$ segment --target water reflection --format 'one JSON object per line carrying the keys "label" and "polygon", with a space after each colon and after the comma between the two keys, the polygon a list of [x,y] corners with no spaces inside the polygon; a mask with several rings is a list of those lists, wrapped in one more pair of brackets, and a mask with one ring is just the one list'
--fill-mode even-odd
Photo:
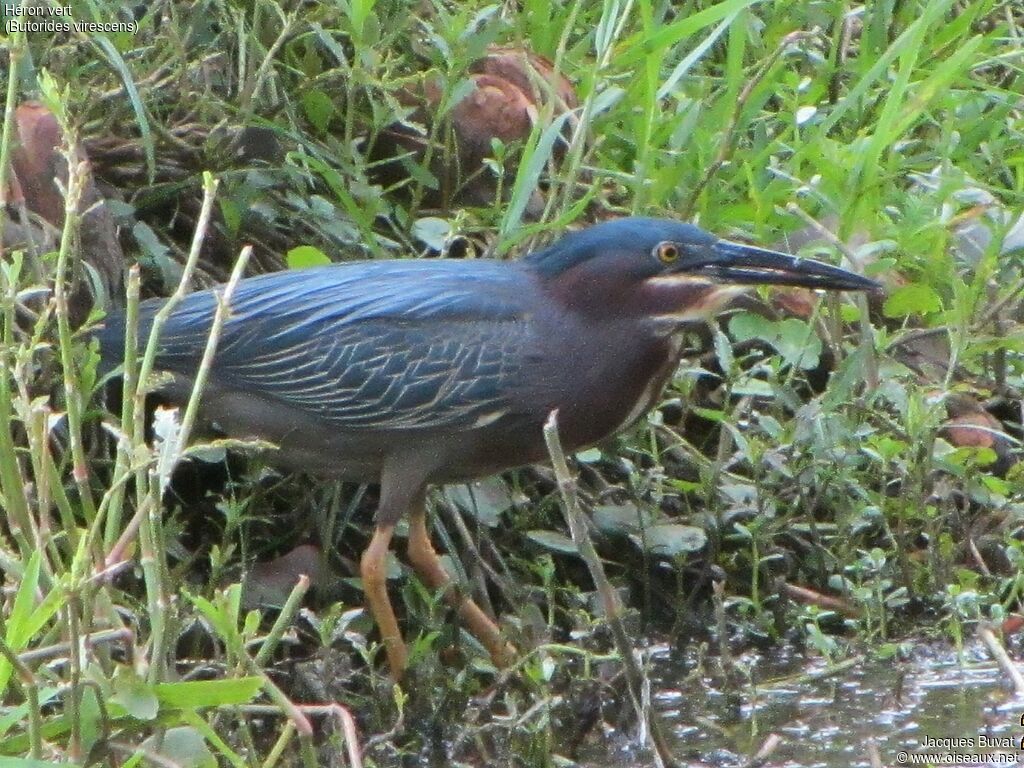
{"label": "water reflection", "polygon": [[[829,675],[827,665],[792,653],[750,654],[738,659],[751,681],[728,693],[714,677],[693,680],[694,659],[671,660],[667,652],[655,652],[652,664],[653,700],[675,739],[674,754],[696,766],[746,766],[772,733],[783,739],[762,765],[783,768],[872,767],[873,743],[881,766],[903,766],[900,753],[952,752],[955,760],[971,753],[1003,753],[1001,761],[970,762],[974,765],[1024,764],[1024,751],[1020,750],[1024,701],[1011,699],[998,669],[979,644],[966,649],[961,658],[947,648],[920,646],[910,661],[856,661],[836,675]],[[609,761],[606,744],[601,759],[581,761],[596,768],[639,765],[637,753]],[[1013,739],[1013,748],[1000,749],[1000,739]],[[964,739],[959,746],[948,747],[954,737]]]}

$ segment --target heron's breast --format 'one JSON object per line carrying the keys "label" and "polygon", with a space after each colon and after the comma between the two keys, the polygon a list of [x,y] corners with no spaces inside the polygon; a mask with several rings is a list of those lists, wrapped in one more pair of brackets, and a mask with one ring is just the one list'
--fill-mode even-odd
{"label": "heron's breast", "polygon": [[682,338],[678,336],[656,338],[626,333],[610,335],[606,343],[610,345],[600,349],[593,349],[582,355],[567,359],[568,368],[565,372],[566,387],[560,399],[559,408],[563,440],[571,450],[599,442],[631,426],[658,403],[665,385],[676,369]]}

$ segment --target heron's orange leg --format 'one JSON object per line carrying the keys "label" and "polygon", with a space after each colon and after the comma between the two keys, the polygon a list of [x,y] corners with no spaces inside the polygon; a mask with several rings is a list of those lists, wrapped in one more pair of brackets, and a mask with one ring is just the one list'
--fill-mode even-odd
{"label": "heron's orange leg", "polygon": [[418,575],[430,589],[443,591],[444,598],[455,609],[470,631],[488,651],[494,664],[500,668],[510,665],[515,656],[515,648],[502,639],[498,626],[467,596],[453,583],[444,569],[430,541],[426,525],[425,499],[421,496],[411,508],[408,548],[409,559]]}
{"label": "heron's orange leg", "polygon": [[394,524],[377,526],[370,543],[362,555],[360,569],[365,594],[369,609],[379,629],[385,647],[392,676],[395,680],[401,679],[407,666],[408,654],[406,646],[401,636],[396,617],[387,593],[386,578],[386,557],[394,530]]}

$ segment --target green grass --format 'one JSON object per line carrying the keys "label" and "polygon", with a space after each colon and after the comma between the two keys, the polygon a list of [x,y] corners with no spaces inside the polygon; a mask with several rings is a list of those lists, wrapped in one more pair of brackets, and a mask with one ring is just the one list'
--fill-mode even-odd
{"label": "green grass", "polygon": [[[662,409],[630,434],[581,457],[583,491],[599,495],[599,551],[647,636],[714,637],[717,620],[751,641],[798,637],[836,663],[879,644],[928,633],[961,646],[979,624],[1020,610],[1024,472],[993,473],[991,450],[952,446],[943,430],[949,393],[965,393],[988,404],[1020,451],[1022,253],[1002,244],[1024,206],[1023,21],[1019,3],[941,0],[853,5],[842,2],[525,2],[516,6],[391,2],[281,4],[213,2],[148,5],[135,33],[8,36],[3,38],[9,76],[0,155],[0,180],[8,177],[13,106],[39,97],[91,151],[96,174],[121,195],[114,209],[130,259],[129,312],[140,296],[228,279],[243,243],[254,244],[251,272],[314,260],[413,255],[425,249],[416,232],[466,236],[481,256],[512,256],[598,214],[647,214],[690,219],[721,235],[780,245],[822,225],[835,234],[807,251],[829,260],[847,259],[888,285],[884,302],[828,298],[803,319],[738,311],[710,332],[710,343],[684,362]],[[448,496],[436,498],[435,539],[449,551],[483,551],[487,570],[467,556],[452,561],[470,583],[486,585],[522,646],[535,648],[509,676],[496,673],[470,647],[452,670],[441,666],[437,651],[464,644],[437,597],[403,581],[407,632],[416,640],[412,683],[399,691],[373,665],[380,655],[353,584],[335,578],[336,603],[323,598],[300,612],[299,589],[281,612],[248,608],[233,570],[242,554],[277,554],[302,541],[316,510],[339,554],[325,559],[345,574],[365,540],[373,493],[268,479],[259,464],[233,474],[215,498],[183,503],[164,494],[170,468],[189,453],[193,408],[162,439],[147,445],[141,410],[153,349],[127,377],[120,414],[104,413],[86,332],[72,326],[67,284],[82,255],[73,173],[66,222],[54,253],[6,252],[0,266],[0,504],[4,511],[0,564],[5,576],[0,628],[0,755],[12,765],[153,763],[152,754],[171,755],[183,765],[317,765],[340,753],[343,710],[297,706],[334,700],[356,714],[366,766],[435,759],[553,764],[582,685],[614,650],[567,532],[551,478],[524,471],[473,495],[464,521]],[[437,212],[421,204],[434,182],[426,161],[400,192],[375,185],[368,144],[395,120],[413,120],[402,94],[426,74],[441,84],[443,112],[464,92],[468,67],[492,43],[526,45],[575,82],[581,105],[571,122],[542,107],[533,133],[521,147],[495,147],[517,161],[492,164],[506,196],[482,207]],[[235,163],[219,131],[236,126],[265,127],[286,152],[269,165]],[[838,595],[853,609],[849,615],[781,599],[779,581]],[[661,536],[707,536],[699,552],[680,537],[671,557],[645,543],[654,525]],[[121,4],[73,5],[77,19],[126,19]],[[716,620],[704,570],[712,564],[728,575]],[[444,161],[454,162],[444,121],[426,127]],[[527,221],[529,197],[542,180],[546,205],[541,221]],[[976,251],[961,247],[965,229],[990,236]],[[570,138],[562,162],[552,160],[565,127]]]}

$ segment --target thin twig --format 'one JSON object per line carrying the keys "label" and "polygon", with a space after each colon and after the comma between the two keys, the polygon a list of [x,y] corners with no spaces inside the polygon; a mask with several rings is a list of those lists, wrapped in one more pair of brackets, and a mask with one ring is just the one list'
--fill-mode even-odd
{"label": "thin twig", "polygon": [[76,640],[58,643],[18,653],[18,659],[25,664],[30,664],[68,655],[71,649],[71,642],[81,643],[85,647],[91,647],[110,643],[121,642],[128,655],[129,660],[133,657],[135,634],[133,630],[127,628],[98,631],[80,636]]}
{"label": "thin twig", "polygon": [[[358,743],[358,735],[354,718],[348,710],[340,704],[333,703],[320,705],[306,704],[295,705],[296,709],[309,716],[325,716],[335,718],[346,742],[346,751],[351,768],[362,768],[362,761]],[[277,707],[269,705],[249,704],[251,705],[232,706],[231,710],[256,715],[282,715],[281,710]]]}
{"label": "thin twig", "polygon": [[[140,559],[146,584],[147,604],[151,625],[150,665],[147,682],[154,683],[163,678],[166,620],[168,601],[164,590],[162,549],[158,547],[157,532],[160,528],[161,494],[157,483],[148,482],[145,466],[140,466],[136,473],[137,511],[139,530]],[[188,291],[191,281],[211,219],[218,182],[210,173],[204,173],[204,194],[200,213],[188,255],[177,288],[153,318],[142,362],[139,368],[137,387],[133,394],[134,438],[137,442],[144,434],[145,397],[148,392],[157,354],[160,332],[165,322]],[[136,332],[129,328],[128,333]]]}
{"label": "thin twig", "polygon": [[645,711],[643,704],[643,673],[636,659],[635,653],[622,622],[623,611],[618,595],[608,580],[602,563],[589,534],[585,517],[580,508],[574,480],[569,469],[558,435],[557,414],[557,410],[551,412],[543,428],[544,439],[552,462],[560,494],[563,500],[563,509],[570,532],[580,554],[587,566],[603,604],[605,616],[623,664],[629,696],[641,723],[647,722],[646,733],[655,749],[656,765],[680,765],[672,755],[664,735],[660,719],[655,711]]}
{"label": "thin twig", "polygon": [[756,754],[743,764],[743,768],[759,768],[767,763],[768,760],[783,742],[783,739],[778,734],[772,733],[767,736]]}
{"label": "thin twig", "polygon": [[864,615],[862,610],[837,597],[826,595],[811,589],[787,582],[782,585],[781,591],[788,597],[796,602],[817,606],[826,610],[830,610],[852,618],[860,618]]}
{"label": "thin twig", "polygon": [[1024,696],[1024,676],[1009,656],[1001,642],[996,636],[991,627],[986,624],[979,627],[979,634],[990,654],[997,663],[1012,685],[1016,696]]}
{"label": "thin twig", "polygon": [[231,299],[244,272],[253,251],[252,245],[247,245],[242,250],[223,291],[216,294],[217,306],[205,348],[197,371],[192,390],[177,436],[177,448],[176,453],[180,456],[186,445],[197,416],[202,394],[211,369],[219,341],[221,330],[229,315]]}
{"label": "thin twig", "polygon": [[[125,322],[126,327],[122,387],[121,436],[118,440],[115,464],[112,476],[117,478],[124,474],[130,474],[134,446],[139,442],[134,433],[135,420],[133,416],[134,396],[137,387],[138,363],[138,340],[137,333],[141,286],[141,273],[138,265],[132,265],[128,272],[126,299]],[[105,521],[106,527],[104,538],[105,549],[110,551],[117,538],[121,525],[124,495],[124,486],[118,483],[107,490],[106,497],[101,503],[108,501],[110,508]]]}
{"label": "thin twig", "polygon": [[88,170],[86,163],[78,160],[74,139],[67,125],[61,120],[68,144],[65,156],[68,164],[68,181],[65,197],[65,220],[61,238],[54,281],[54,295],[58,325],[59,345],[69,437],[73,463],[72,474],[85,517],[90,524],[95,520],[96,508],[89,482],[85,451],[82,439],[82,405],[80,384],[74,363],[74,352],[70,322],[70,307],[68,302],[69,262],[73,259],[72,244],[81,221],[80,202]]}

